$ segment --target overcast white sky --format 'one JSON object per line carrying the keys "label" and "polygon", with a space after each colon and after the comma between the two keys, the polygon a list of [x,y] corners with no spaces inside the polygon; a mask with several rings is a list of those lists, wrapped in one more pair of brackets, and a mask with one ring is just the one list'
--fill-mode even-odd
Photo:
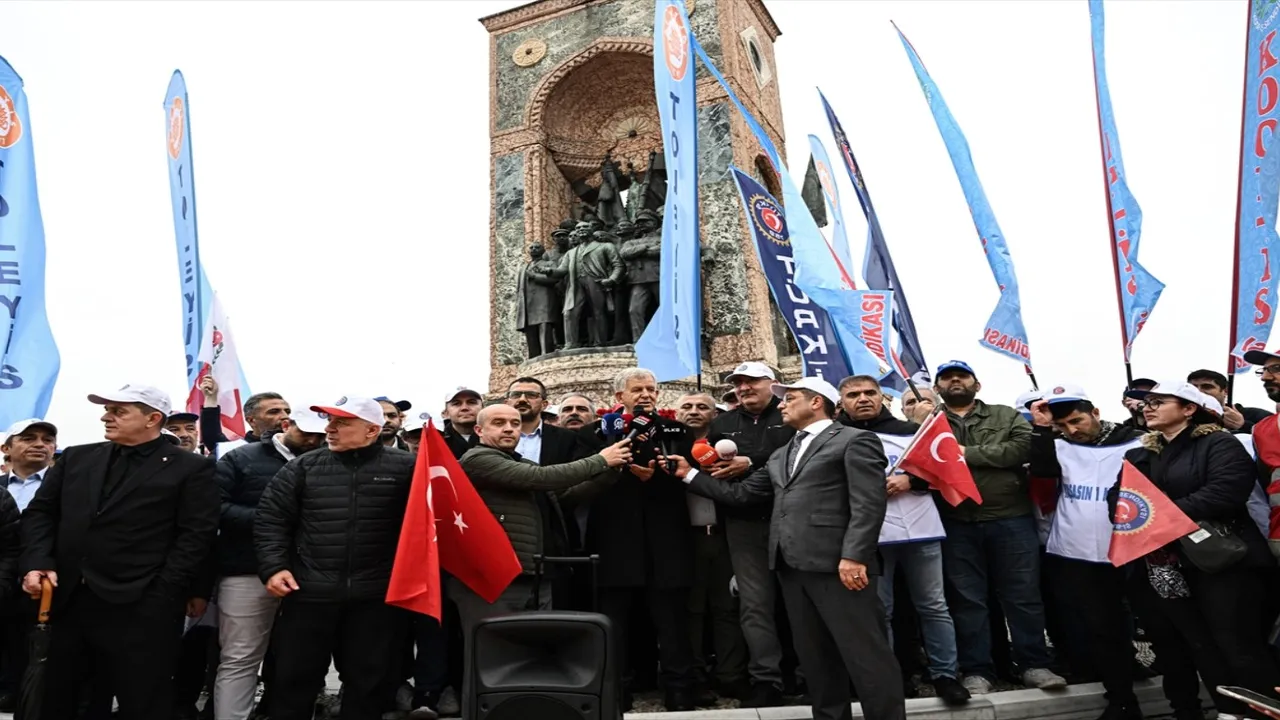
{"label": "overcast white sky", "polygon": [[[164,153],[164,92],[172,70],[182,68],[189,84],[202,259],[229,315],[243,366],[254,390],[278,390],[297,406],[345,395],[393,395],[435,413],[445,391],[459,384],[488,387],[488,38],[477,18],[520,4],[517,0],[455,2],[7,2],[0,28],[0,51],[26,79],[48,248],[48,308],[64,364],[50,413],[66,445],[102,437],[86,393],[142,381],[185,395],[176,258]],[[1103,196],[1085,0],[1028,2],[771,0],[768,4],[783,33],[776,48],[790,160],[799,178],[808,155],[806,134],[817,133],[837,157],[813,86],[821,86],[840,115],[865,174],[932,365],[956,356],[976,365],[987,401],[1007,403],[1029,385],[1019,365],[976,345],[997,294],[943,144],[889,20],[894,19],[915,44],[962,126],[1017,266],[1033,359],[1041,384],[1080,381],[1116,419],[1124,380]],[[1161,1],[1108,1],[1108,69],[1131,188],[1145,211],[1142,262],[1169,286],[1134,350],[1135,373],[1159,377],[1225,366],[1246,6],[1245,0]],[[1253,375],[1245,375],[1238,396],[1249,405],[1269,406]],[[856,258],[861,258],[865,221],[857,211],[845,216]],[[857,209],[847,177],[836,171],[847,207]]]}

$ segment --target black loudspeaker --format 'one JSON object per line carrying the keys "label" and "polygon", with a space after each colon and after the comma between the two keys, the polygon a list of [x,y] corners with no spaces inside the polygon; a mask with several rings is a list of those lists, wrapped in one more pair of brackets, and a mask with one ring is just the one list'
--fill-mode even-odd
{"label": "black loudspeaker", "polygon": [[618,705],[620,683],[620,667],[614,655],[613,629],[607,617],[594,613],[547,611],[502,616],[484,620],[476,626],[473,637],[472,682],[474,720],[617,720],[622,717]]}

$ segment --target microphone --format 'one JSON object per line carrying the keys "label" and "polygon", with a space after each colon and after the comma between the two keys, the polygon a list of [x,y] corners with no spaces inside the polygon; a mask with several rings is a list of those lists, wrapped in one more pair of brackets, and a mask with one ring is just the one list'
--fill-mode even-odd
{"label": "microphone", "polygon": [[625,430],[624,421],[621,414],[614,412],[610,412],[603,415],[601,421],[601,430],[602,434],[609,438],[616,438],[622,436]]}
{"label": "microphone", "polygon": [[648,412],[642,411],[634,416],[630,422],[630,430],[625,438],[630,440],[634,440],[638,437],[644,435],[654,427],[654,420],[652,415]]}
{"label": "microphone", "polygon": [[692,450],[692,455],[695,461],[700,465],[705,466],[713,463],[720,459],[720,457],[712,446],[704,440],[700,440],[694,443]]}
{"label": "microphone", "polygon": [[738,453],[738,448],[733,440],[725,438],[716,442],[714,446],[714,450],[722,460],[729,460],[734,458]]}

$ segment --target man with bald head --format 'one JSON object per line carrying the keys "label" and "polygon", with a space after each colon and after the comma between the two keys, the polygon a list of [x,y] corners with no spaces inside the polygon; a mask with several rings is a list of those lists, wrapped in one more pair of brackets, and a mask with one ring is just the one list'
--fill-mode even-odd
{"label": "man with bald head", "polygon": [[[466,667],[470,667],[472,629],[482,620],[491,616],[536,609],[548,609],[553,601],[550,584],[544,584],[534,604],[534,555],[561,556],[568,554],[569,548],[565,517],[560,505],[562,500],[579,499],[597,492],[616,479],[616,474],[605,472],[610,468],[622,467],[631,461],[630,440],[624,440],[609,446],[588,457],[565,464],[541,466],[520,456],[516,449],[521,433],[522,419],[519,411],[509,405],[493,405],[480,410],[475,428],[480,442],[464,454],[460,462],[461,467],[491,511],[499,518],[522,565],[522,572],[493,604],[489,603],[454,578],[449,578],[447,588],[449,595],[457,604],[464,631]],[[469,716],[465,703],[470,697],[469,688],[464,688],[464,718]],[[556,568],[548,568],[547,577],[552,577]]]}

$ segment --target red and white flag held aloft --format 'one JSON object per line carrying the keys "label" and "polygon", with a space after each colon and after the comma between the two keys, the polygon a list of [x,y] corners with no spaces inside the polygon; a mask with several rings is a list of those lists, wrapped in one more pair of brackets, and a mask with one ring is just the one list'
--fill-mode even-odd
{"label": "red and white flag held aloft", "polygon": [[200,368],[194,385],[188,390],[187,411],[199,415],[205,398],[199,386],[205,376],[213,375],[219,389],[218,397],[223,433],[230,440],[240,440],[246,435],[246,428],[242,408],[243,399],[240,384],[239,364],[229,324],[218,297],[214,293],[204,336],[201,342],[198,360]]}
{"label": "red and white flag held aloft", "polygon": [[982,498],[944,412],[936,412],[929,417],[918,431],[913,441],[899,461],[898,469],[925,480],[952,505],[957,506],[968,498],[981,505]]}

